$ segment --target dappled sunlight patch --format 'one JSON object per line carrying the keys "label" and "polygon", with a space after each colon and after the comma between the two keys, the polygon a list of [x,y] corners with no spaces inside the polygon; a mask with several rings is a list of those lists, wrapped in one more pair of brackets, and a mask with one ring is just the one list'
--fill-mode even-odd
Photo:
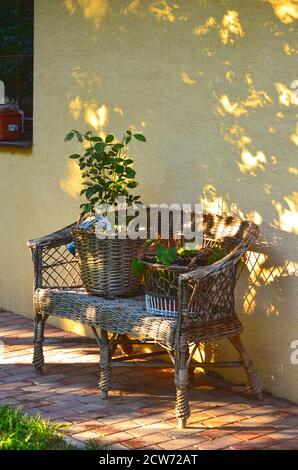
{"label": "dappled sunlight patch", "polygon": [[88,20],[92,22],[95,28],[95,29],[99,30],[103,18],[107,16],[109,9],[109,5],[108,0],[64,0],[64,6],[67,11],[73,16],[80,7],[86,20]]}
{"label": "dappled sunlight patch", "polygon": [[265,310],[266,316],[271,316],[273,315],[278,316],[279,314],[279,312],[277,308],[274,304],[271,303],[265,306]]}
{"label": "dappled sunlight patch", "polygon": [[242,173],[246,173],[246,172],[250,173],[251,176],[255,176],[257,170],[262,170],[264,172],[267,161],[267,159],[265,155],[262,151],[257,151],[255,155],[253,155],[250,151],[246,149],[241,152],[241,161],[237,163],[239,169]]}
{"label": "dappled sunlight patch", "polygon": [[261,91],[257,91],[254,86],[253,83],[252,77],[248,74],[246,76],[246,80],[249,86],[249,92],[250,92],[246,100],[243,102],[246,108],[251,108],[255,109],[264,107],[266,105],[271,103],[272,105],[272,100],[270,96],[264,91],[260,90]]}
{"label": "dappled sunlight patch", "polygon": [[186,21],[187,17],[179,15],[179,9],[180,9],[179,5],[178,5],[174,3],[169,4],[166,0],[162,0],[157,2],[152,3],[149,7],[149,12],[154,14],[157,20],[160,21],[166,21],[172,23],[176,21],[182,19]]}
{"label": "dappled sunlight patch", "polygon": [[181,76],[183,83],[184,83],[188,85],[192,85],[196,83],[196,81],[191,78],[187,73],[188,72],[181,72]]}
{"label": "dappled sunlight patch", "polygon": [[283,49],[286,55],[290,56],[295,55],[297,55],[298,53],[298,49],[294,47],[289,45],[290,44],[285,44]]}
{"label": "dappled sunlight patch", "polygon": [[225,77],[227,81],[232,82],[235,77],[235,73],[231,70],[230,70],[226,72]]}
{"label": "dappled sunlight patch", "polygon": [[285,116],[284,113],[280,112],[277,112],[276,115],[277,118],[280,119],[284,119]]}
{"label": "dappled sunlight patch", "polygon": [[246,35],[239,20],[239,15],[237,11],[232,10],[228,10],[224,16],[222,20],[222,24],[219,30],[219,35],[223,44],[227,45],[228,44],[232,44],[235,42],[235,38],[242,38]]}
{"label": "dappled sunlight patch", "polygon": [[272,203],[278,215],[278,219],[274,220],[272,226],[276,228],[280,229],[289,233],[298,234],[298,192],[292,192],[290,195],[284,196],[283,200],[286,205],[286,207],[282,204],[276,200],[272,200]]}
{"label": "dappled sunlight patch", "polygon": [[249,92],[248,97],[242,100],[234,101],[227,95],[221,95],[219,98],[219,104],[217,105],[215,110],[218,115],[223,116],[226,114],[229,114],[235,117],[240,117],[248,114],[248,110],[251,109],[255,110],[256,109],[262,108],[272,103],[272,99],[265,91],[261,90],[257,91],[254,86],[252,79],[250,75],[246,75],[246,81],[249,88]]}
{"label": "dappled sunlight patch", "polygon": [[292,90],[288,88],[285,84],[277,82],[276,84],[275,82],[275,87],[278,94],[278,98],[280,105],[282,105],[288,107],[293,103],[293,98],[294,94]]}
{"label": "dappled sunlight patch", "polygon": [[113,110],[115,113],[121,115],[123,118],[124,116],[124,112],[121,107],[117,107],[119,106],[115,107],[114,106]]}
{"label": "dappled sunlight patch", "polygon": [[233,10],[228,10],[223,17],[221,21],[218,21],[214,16],[210,16],[203,24],[198,26],[193,29],[193,34],[197,36],[202,36],[206,35],[212,31],[212,30],[216,30],[221,41],[224,45],[233,44],[235,43],[236,38],[243,38],[245,35],[245,33],[239,19],[239,15],[237,11]]}
{"label": "dappled sunlight patch", "polygon": [[230,203],[230,211],[229,211],[233,216],[241,218],[243,220],[248,220],[258,225],[261,225],[263,221],[263,218],[261,214],[256,210],[250,211],[252,212],[245,213],[238,207],[236,203],[232,203],[231,205]]}
{"label": "dappled sunlight patch", "polygon": [[256,302],[255,297],[257,292],[256,288],[251,286],[245,296],[243,304],[243,308],[245,313],[248,314],[252,314],[255,310],[256,306]]}
{"label": "dappled sunlight patch", "polygon": [[298,176],[298,168],[293,167],[289,167],[288,170],[289,173],[294,175],[297,176]]}
{"label": "dappled sunlight patch", "polygon": [[248,291],[245,296],[243,305],[245,313],[250,314],[255,311],[256,303],[255,297],[257,292],[257,288],[260,287],[262,279],[262,272],[264,263],[267,261],[268,257],[261,253],[250,251],[245,254],[247,270],[248,268],[250,281],[249,284]]}
{"label": "dappled sunlight patch", "polygon": [[125,7],[124,7],[122,11],[124,15],[128,15],[131,14],[136,15],[140,14],[141,0],[133,0]]}
{"label": "dappled sunlight patch", "polygon": [[[261,223],[263,219],[261,215],[256,210],[246,214],[243,212],[235,202],[231,202],[231,199],[229,193],[219,195],[214,185],[210,184],[206,184],[203,188],[201,192],[201,196],[199,200],[203,207],[205,211],[220,215],[231,215],[234,217],[241,219],[247,219],[255,223]],[[235,234],[238,229],[238,225],[234,223],[233,230],[235,230]]]}
{"label": "dappled sunlight patch", "polygon": [[81,70],[83,69],[79,66],[72,68],[72,72],[71,74],[72,76],[75,80],[78,86],[84,91],[89,92],[87,93],[92,93],[94,89],[100,87],[102,84],[102,80],[100,76],[96,74],[92,73],[86,73],[88,72]]}
{"label": "dappled sunlight patch", "polygon": [[[224,137],[224,140],[229,143],[233,146],[240,151],[240,162],[236,162],[239,169],[242,173],[248,173],[252,176],[256,176],[258,170],[265,171],[268,160],[264,153],[260,150],[256,150],[254,155],[249,148],[250,144],[252,143],[252,139],[245,133],[245,129],[241,126],[235,125],[230,128],[226,130],[224,126],[221,127],[221,131]],[[271,156],[269,160],[272,165],[277,164],[277,159],[275,156]]]}
{"label": "dappled sunlight patch", "polygon": [[82,183],[81,172],[77,163],[72,160],[67,161],[66,178],[61,179],[59,185],[61,190],[68,195],[75,199],[79,199],[80,195],[80,192],[82,188]]}
{"label": "dappled sunlight patch", "polygon": [[296,129],[295,133],[294,133],[290,135],[290,139],[297,147],[298,145],[298,124],[296,124]]}
{"label": "dappled sunlight patch", "polygon": [[274,12],[276,16],[282,23],[287,24],[293,23],[294,21],[298,19],[298,1],[296,0],[264,0],[271,4],[273,8]]}
{"label": "dappled sunlight patch", "polygon": [[[255,211],[250,212],[245,215],[245,219],[246,218],[250,221],[258,225],[261,225],[263,221],[263,217],[261,215],[258,211],[254,210]],[[244,217],[243,215],[242,217]]]}
{"label": "dappled sunlight patch", "polygon": [[[198,362],[200,363],[204,363],[207,359],[207,355],[208,355],[208,362],[214,363],[216,359],[215,360],[215,355],[213,351],[210,351],[210,344],[207,352],[207,344],[202,342],[197,345],[192,346],[190,352],[192,355],[193,353],[193,359]],[[195,370],[198,372],[204,372],[204,368],[199,367]],[[194,348],[196,350],[193,352]]]}
{"label": "dappled sunlight patch", "polygon": [[237,124],[232,126],[232,127],[227,129],[223,126],[221,126],[221,131],[224,137],[224,140],[237,148],[242,150],[246,148],[247,145],[251,143],[251,139],[250,137],[246,135],[245,129],[241,126]]}
{"label": "dappled sunlight patch", "polygon": [[109,112],[107,107],[104,103],[102,106],[98,107],[98,105],[96,102],[92,102],[88,104],[87,103],[84,105],[85,111],[84,116],[84,120],[92,127],[96,130],[99,131],[106,127],[108,123],[109,119]]}
{"label": "dappled sunlight patch", "polygon": [[81,98],[78,95],[69,102],[69,111],[74,120],[78,120],[80,116],[83,105]]}
{"label": "dappled sunlight patch", "polygon": [[226,114],[230,114],[236,117],[239,117],[247,113],[247,111],[243,105],[242,102],[234,102],[230,99],[228,95],[222,95],[219,99],[220,104],[216,107],[216,111],[219,115],[223,116]]}
{"label": "dappled sunlight patch", "polygon": [[[272,263],[270,255],[262,252],[250,251],[245,255],[249,279],[244,293],[242,305],[243,311],[248,315],[255,314],[257,310],[258,296],[261,295],[261,289],[271,287],[275,290],[281,281],[284,279],[298,275],[298,263],[287,259],[279,263]],[[201,202],[205,210],[218,214],[229,214],[242,219],[246,219],[260,225],[264,222],[262,214],[256,209],[245,214],[235,203],[231,203],[229,194],[222,195],[218,194],[215,186],[211,184],[206,184],[202,191]],[[291,195],[284,198],[288,205],[291,215],[286,213],[285,209],[275,204],[280,213],[280,220],[275,224],[279,229],[289,231],[293,233],[292,229],[298,226],[298,221],[292,219],[294,208],[294,192]],[[280,315],[280,306],[281,300],[277,297],[276,301],[267,302],[261,297],[263,303],[262,308],[267,316],[276,316]],[[245,134],[243,129],[240,127],[234,132],[241,138]],[[296,194],[296,204],[297,202],[297,192]]]}
{"label": "dappled sunlight patch", "polygon": [[214,27],[217,25],[217,21],[215,17],[212,16],[208,18],[204,24],[195,28],[194,27],[193,34],[198,36],[205,35]]}
{"label": "dappled sunlight patch", "polygon": [[[245,295],[243,306],[245,314],[251,314],[255,311],[256,305],[256,297],[259,289],[263,286],[269,286],[282,278],[286,278],[290,276],[298,276],[298,263],[290,260],[285,260],[282,264],[277,266],[267,264],[270,260],[269,256],[258,252],[248,251],[245,256],[249,275],[249,283],[248,290]],[[279,311],[277,305],[269,303],[264,306],[266,315],[279,315]]]}
{"label": "dappled sunlight patch", "polygon": [[77,96],[70,101],[68,107],[71,115],[75,120],[79,120],[82,115],[87,124],[97,131],[101,131],[108,125],[109,119],[109,113],[108,109],[106,105],[99,106],[97,102],[93,100],[91,101],[84,101],[79,97],[81,96]]}
{"label": "dappled sunlight patch", "polygon": [[228,208],[228,204],[224,197],[218,195],[215,187],[211,184],[206,184],[203,188],[201,193],[200,202],[206,211],[219,215],[223,214],[223,213],[227,212]]}
{"label": "dappled sunlight patch", "polygon": [[[234,236],[237,232],[241,223],[240,219],[249,218],[243,213],[235,202],[231,202],[229,193],[227,193],[220,195],[217,192],[216,188],[211,184],[206,184],[201,191],[201,195],[199,201],[201,203],[205,211],[218,215],[230,215],[234,217],[239,218],[239,225],[235,224],[231,227],[227,227],[223,222],[223,226],[219,226],[219,230],[225,232],[228,230],[233,230],[227,235]],[[253,220],[250,217],[249,220]]]}
{"label": "dappled sunlight patch", "polygon": [[74,0],[64,0],[64,6],[66,10],[67,10],[70,15],[73,15],[75,13],[76,9],[76,1]]}

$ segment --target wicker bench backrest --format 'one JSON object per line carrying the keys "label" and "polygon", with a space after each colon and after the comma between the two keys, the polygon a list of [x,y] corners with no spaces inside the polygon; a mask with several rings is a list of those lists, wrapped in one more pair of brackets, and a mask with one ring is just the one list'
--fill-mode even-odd
{"label": "wicker bench backrest", "polygon": [[[71,240],[70,226],[37,240],[33,240],[28,243],[33,252],[33,258],[35,266],[35,287],[82,287],[82,282],[80,276],[77,258],[70,253],[67,249],[67,245]],[[243,242],[250,236],[256,238],[258,231],[258,227],[250,222],[239,219],[229,216],[221,216],[208,213],[204,213],[203,218],[203,229],[204,245],[211,245],[215,244],[224,246],[227,252]],[[173,217],[169,213],[169,237],[173,238]],[[183,227],[183,215],[181,212],[181,230]],[[150,217],[148,217],[148,233],[149,235]]]}

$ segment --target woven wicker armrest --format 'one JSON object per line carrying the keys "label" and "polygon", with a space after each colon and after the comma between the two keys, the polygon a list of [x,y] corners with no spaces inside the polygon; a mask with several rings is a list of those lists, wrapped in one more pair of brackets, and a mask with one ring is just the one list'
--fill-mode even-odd
{"label": "woven wicker armrest", "polygon": [[194,270],[180,275],[179,278],[182,281],[189,281],[187,280],[199,281],[204,279],[208,277],[216,276],[234,265],[236,267],[241,258],[253,243],[255,240],[255,236],[248,237],[240,243],[228,254],[225,257],[211,265],[207,266],[201,266]]}
{"label": "woven wicker armrest", "polygon": [[51,234],[37,239],[29,240],[26,245],[31,249],[34,267],[34,289],[41,288],[81,287],[82,283],[80,276],[78,262],[77,258],[67,249],[67,245],[73,240],[71,229],[74,224],[70,225]]}
{"label": "woven wicker armrest", "polygon": [[[211,320],[221,320],[232,317],[235,313],[234,306],[234,290],[238,278],[237,271],[237,267],[240,260],[243,255],[249,248],[254,241],[255,237],[249,236],[237,245],[230,253],[220,260],[209,266],[202,266],[190,272],[179,275],[180,293],[188,291],[188,296],[182,295],[182,307],[183,315],[191,315],[192,321],[207,322]],[[184,284],[185,288],[181,288]]]}
{"label": "woven wicker armrest", "polygon": [[70,229],[75,225],[72,224],[48,235],[44,236],[40,238],[30,240],[27,242],[27,246],[33,249],[40,248],[48,248],[52,247],[66,244],[72,241],[72,237]]}

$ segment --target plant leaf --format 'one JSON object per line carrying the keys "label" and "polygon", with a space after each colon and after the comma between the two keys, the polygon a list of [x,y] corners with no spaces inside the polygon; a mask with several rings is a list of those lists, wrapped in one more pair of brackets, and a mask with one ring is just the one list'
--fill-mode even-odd
{"label": "plant leaf", "polygon": [[94,188],[93,186],[89,186],[86,190],[86,195],[87,199],[91,199],[90,198],[94,193]]}
{"label": "plant leaf", "polygon": [[144,135],[139,133],[135,134],[134,135],[135,139],[139,141],[146,142],[146,139]]}
{"label": "plant leaf", "polygon": [[105,141],[107,143],[111,143],[114,139],[114,135],[112,134],[110,134],[106,136]]}
{"label": "plant leaf", "polygon": [[98,153],[102,153],[104,151],[105,145],[103,142],[100,142],[95,144],[95,149]]}
{"label": "plant leaf", "polygon": [[81,155],[77,154],[73,154],[68,157],[68,158],[72,159],[76,159],[81,158]]}
{"label": "plant leaf", "polygon": [[79,142],[82,143],[83,141],[83,137],[81,133],[76,130],[71,131],[74,132]]}
{"label": "plant leaf", "polygon": [[141,276],[144,272],[144,263],[138,258],[134,258],[132,261],[132,270],[133,274],[137,276]]}
{"label": "plant leaf", "polygon": [[139,184],[135,181],[131,181],[127,183],[127,187],[131,189],[133,189],[137,187],[138,185]]}
{"label": "plant leaf", "polygon": [[72,140],[75,135],[75,134],[74,132],[70,132],[66,135],[65,140],[65,142]]}
{"label": "plant leaf", "polygon": [[131,169],[133,168],[127,167],[126,170],[126,174],[128,178],[134,178],[136,174],[135,170]]}

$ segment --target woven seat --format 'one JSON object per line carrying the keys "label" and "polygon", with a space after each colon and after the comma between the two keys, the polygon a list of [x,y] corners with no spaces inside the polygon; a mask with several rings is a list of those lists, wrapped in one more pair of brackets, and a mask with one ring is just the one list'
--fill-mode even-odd
{"label": "woven seat", "polygon": [[125,298],[107,299],[89,294],[83,289],[73,289],[69,288],[59,289],[48,289],[37,289],[34,294],[34,304],[36,312],[41,312],[49,315],[66,318],[97,328],[100,327],[111,333],[125,334],[129,334],[136,338],[147,339],[152,339],[154,342],[172,349],[174,345],[176,326],[176,318],[166,318],[162,316],[149,314],[145,309],[145,303],[143,298]]}
{"label": "woven seat", "polygon": [[[171,318],[161,314],[150,314],[146,311],[144,297],[107,299],[89,294],[82,288],[73,289],[69,288],[55,289],[37,289],[34,294],[34,306],[37,313],[66,318],[96,328],[100,327],[111,333],[128,334],[143,340],[150,339],[155,343],[175,351],[175,337],[177,321],[177,317],[174,313]],[[226,336],[229,328],[231,334],[240,334],[243,326],[235,315],[231,317],[211,321],[203,320],[199,322],[189,319],[188,327],[185,331],[184,336],[186,342],[194,342],[200,340],[208,340],[209,336],[213,340],[218,340]]]}
{"label": "woven seat", "polygon": [[[44,373],[45,367],[43,348],[45,323],[49,316],[71,319],[91,327],[100,350],[100,366],[99,385],[101,392],[101,398],[108,398],[108,391],[112,388],[111,373],[111,366],[118,363],[113,358],[117,345],[121,345],[123,354],[122,361],[142,359],[149,353],[135,355],[131,355],[130,344],[159,344],[162,348],[155,352],[150,352],[151,356],[168,353],[175,370],[176,402],[176,413],[179,427],[185,427],[190,411],[187,392],[189,373],[194,371],[195,367],[243,367],[247,374],[249,390],[260,399],[262,395],[262,384],[251,360],[241,340],[242,326],[235,312],[234,292],[239,273],[244,265],[241,260],[258,236],[258,227],[251,222],[227,216],[220,216],[204,213],[203,247],[219,247],[225,251],[225,256],[210,266],[200,266],[191,271],[180,275],[178,279],[177,311],[172,317],[149,313],[145,309],[144,298],[126,298],[108,299],[88,294],[82,287],[78,260],[67,249],[67,244],[72,241],[71,226],[41,238],[29,241],[28,245],[32,251],[35,274],[34,292],[35,326],[33,363],[38,373]],[[218,341],[227,338],[237,351],[240,357],[238,361],[221,362],[217,361],[194,361],[194,355],[202,342]]]}

